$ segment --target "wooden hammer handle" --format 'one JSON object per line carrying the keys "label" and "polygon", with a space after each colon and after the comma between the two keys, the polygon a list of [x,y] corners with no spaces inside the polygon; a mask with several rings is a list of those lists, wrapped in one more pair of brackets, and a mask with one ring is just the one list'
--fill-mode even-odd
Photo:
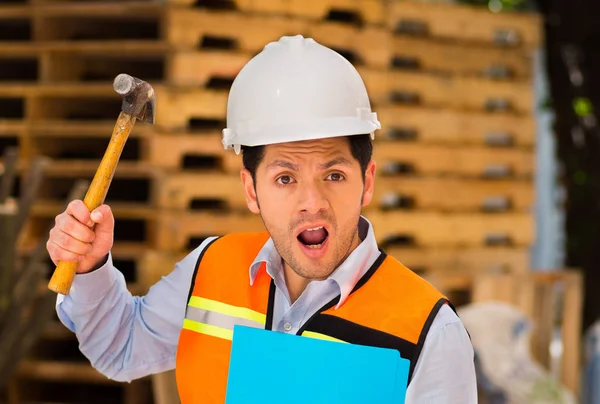
{"label": "wooden hammer handle", "polygon": [[[121,111],[116,123],[107,149],[93,179],[83,201],[90,212],[103,204],[113,177],[124,146],[137,118]],[[77,262],[60,261],[55,270],[48,284],[48,288],[53,291],[68,296],[73,279],[76,273]]]}

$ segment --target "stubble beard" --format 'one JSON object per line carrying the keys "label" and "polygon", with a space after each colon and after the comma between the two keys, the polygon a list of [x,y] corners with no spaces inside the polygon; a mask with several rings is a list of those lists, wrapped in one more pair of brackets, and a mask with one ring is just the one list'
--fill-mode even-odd
{"label": "stubble beard", "polygon": [[[287,232],[278,230],[265,220],[261,212],[261,218],[266,229],[270,234],[275,247],[282,259],[284,264],[286,264],[298,275],[306,279],[315,280],[326,279],[348,256],[352,247],[358,235],[358,223],[360,214],[347,226],[340,233],[335,218],[327,214],[321,214],[310,217],[307,216],[293,222],[288,227]],[[328,248],[334,248],[334,253],[332,259],[326,262],[320,261],[313,261],[309,263],[301,263],[296,257],[293,250],[294,244],[298,242],[294,235],[297,227],[303,223],[318,220],[326,220],[331,233],[336,235],[335,242],[331,244]]]}

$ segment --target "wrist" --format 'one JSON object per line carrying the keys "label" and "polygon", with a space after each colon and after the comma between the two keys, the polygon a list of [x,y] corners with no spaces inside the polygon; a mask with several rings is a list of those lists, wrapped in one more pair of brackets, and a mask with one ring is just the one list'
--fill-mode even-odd
{"label": "wrist", "polygon": [[86,261],[81,262],[77,269],[77,273],[80,274],[84,274],[93,272],[104,266],[107,263],[109,255],[108,253],[101,258],[95,261],[89,262],[84,262]]}

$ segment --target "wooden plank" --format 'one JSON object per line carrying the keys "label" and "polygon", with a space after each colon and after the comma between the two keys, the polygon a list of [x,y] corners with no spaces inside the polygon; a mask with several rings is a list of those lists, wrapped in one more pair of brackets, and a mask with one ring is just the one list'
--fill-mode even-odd
{"label": "wooden plank", "polygon": [[17,56],[36,55],[42,52],[55,52],[79,54],[83,55],[90,54],[121,54],[126,53],[130,54],[147,55],[162,54],[173,48],[164,41],[154,40],[125,40],[80,41],[44,40],[21,43],[12,43],[0,42],[0,55],[4,56],[19,55]]}
{"label": "wooden plank", "polygon": [[[354,14],[361,20],[365,22],[378,24],[384,21],[385,14],[383,3],[379,0],[234,0],[233,2],[237,9],[249,13],[257,13],[287,15],[317,20],[326,18],[331,11],[341,11]],[[185,5],[189,6],[194,4],[196,0],[168,0],[169,3],[177,5]]]}
{"label": "wooden plank", "polygon": [[[115,202],[108,200],[107,202],[110,206],[115,218],[132,219],[153,219],[155,211],[155,209],[144,204],[120,202],[119,201]],[[51,218],[59,214],[64,208],[64,204],[53,200],[38,199],[33,206],[31,212],[32,217],[38,217]]]}
{"label": "wooden plank", "polygon": [[140,17],[157,15],[163,10],[163,6],[157,2],[139,1],[123,1],[119,2],[109,1],[100,1],[78,2],[74,1],[72,2],[38,2],[32,9],[36,15],[45,17],[58,16],[76,16],[76,17],[93,15],[96,16],[112,16],[116,17],[129,16],[135,16]]}
{"label": "wooden plank", "polygon": [[[465,176],[501,178],[506,177],[532,177],[534,170],[534,154],[528,150],[491,148],[476,146],[446,146],[389,141],[376,143],[374,147],[374,158],[378,165],[378,169],[387,175],[400,172],[425,175],[444,174],[452,174]],[[215,133],[198,135],[182,134],[157,135],[149,140],[149,163],[157,167],[174,169],[181,168],[184,156],[212,156],[217,159],[213,169],[237,174],[242,167],[241,157],[230,150],[224,150],[221,141],[221,134]]]}
{"label": "wooden plank", "polygon": [[16,134],[22,135],[26,128],[27,124],[22,120],[4,119],[0,119],[0,137],[4,137],[8,135],[8,137],[12,137]]}
{"label": "wooden plank", "polygon": [[400,31],[415,34],[423,34],[434,37],[452,40],[516,46],[518,45],[530,48],[539,46],[543,39],[541,18],[538,14],[521,12],[513,12],[493,13],[483,7],[436,3],[424,3],[409,1],[396,1],[390,3],[386,13],[387,26],[391,29],[404,28]]}
{"label": "wooden plank", "polygon": [[178,86],[206,86],[211,78],[216,77],[233,79],[250,59],[253,55],[246,53],[217,50],[208,51],[204,50],[199,52],[191,51],[187,51],[177,52],[172,55],[168,64],[167,72],[167,79],[169,83]]}
{"label": "wooden plank", "polygon": [[380,71],[364,68],[358,68],[373,103],[379,105],[393,101],[430,107],[462,109],[480,111],[510,111],[522,114],[530,114],[534,107],[532,85],[528,82],[496,81],[470,77],[447,77],[421,73],[397,71]]}
{"label": "wooden plank", "polygon": [[[72,161],[66,162],[51,162],[47,168],[45,175],[49,177],[63,176],[72,178],[87,177],[91,180],[98,166],[98,162],[88,161]],[[156,173],[156,168],[148,164],[141,162],[136,162],[120,161],[115,172],[115,178],[123,176],[134,178],[148,178]]]}
{"label": "wooden plank", "polygon": [[[387,240],[400,237],[410,239],[415,246],[430,247],[448,247],[483,246],[495,243],[509,244],[519,246],[526,246],[531,244],[534,238],[533,229],[533,218],[528,214],[517,213],[503,214],[454,214],[416,211],[412,212],[369,212],[366,216],[373,224],[378,241],[382,243]],[[264,231],[264,225],[259,215],[232,213],[200,212],[189,213],[164,211],[158,214],[154,244],[156,248],[174,251],[181,251],[186,249],[191,238],[202,238],[235,232]]]}
{"label": "wooden plank", "polygon": [[13,19],[21,19],[31,17],[33,8],[28,5],[2,5],[0,8],[0,19],[4,20]]}
{"label": "wooden plank", "polygon": [[[404,207],[410,209],[449,211],[480,211],[485,209],[503,211],[529,211],[532,207],[534,196],[534,187],[530,181],[512,181],[506,180],[490,181],[474,179],[448,179],[421,177],[379,177],[376,181],[373,202],[363,210],[367,211],[376,210],[385,207]],[[156,182],[157,193],[154,200],[159,209],[190,209],[193,200],[220,200],[230,209],[244,211],[248,210],[239,175],[216,173],[175,172],[162,175]]]}
{"label": "wooden plank", "polygon": [[581,347],[581,333],[584,290],[583,283],[584,279],[582,273],[574,271],[566,275],[564,283],[563,307],[562,320],[562,345],[569,351],[564,354],[561,365],[561,378],[568,387],[577,393],[580,392],[581,359],[579,354]]}
{"label": "wooden plank", "polygon": [[155,88],[156,96],[156,112],[155,125],[165,130],[182,129],[189,127],[189,120],[195,118],[216,119],[224,119],[226,116],[226,112],[228,93],[225,91],[219,91],[200,89],[180,89]]}
{"label": "wooden plank", "polygon": [[[530,147],[535,145],[536,141],[535,120],[529,117],[521,117],[510,114],[497,113],[493,114],[478,112],[403,106],[380,106],[374,109],[377,114],[382,126],[381,132],[384,137],[416,141],[426,143],[455,143],[462,144]],[[376,135],[376,141],[381,138]]]}
{"label": "wooden plank", "polygon": [[39,96],[74,97],[103,96],[114,96],[118,101],[119,95],[115,93],[111,82],[103,83],[37,83],[7,84],[0,87],[0,96],[24,96],[28,95]]}

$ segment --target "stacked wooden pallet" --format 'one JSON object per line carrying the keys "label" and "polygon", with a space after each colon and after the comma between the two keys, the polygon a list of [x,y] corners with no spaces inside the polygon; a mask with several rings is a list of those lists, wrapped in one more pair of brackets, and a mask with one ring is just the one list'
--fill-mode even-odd
{"label": "stacked wooden pallet", "polygon": [[[244,63],[268,42],[287,34],[301,33],[339,51],[356,65],[362,75],[384,129],[377,139],[375,154],[380,170],[375,201],[364,213],[374,224],[379,242],[405,264],[422,273],[438,270],[476,272],[493,269],[524,271],[528,265],[528,248],[534,237],[532,214],[535,134],[532,85],[532,49],[540,42],[538,21],[534,15],[494,15],[485,10],[402,1],[393,2],[340,0],[299,2],[295,1],[224,2],[235,9],[213,10],[198,6],[209,2],[181,1],[169,9],[165,33],[170,47],[177,50],[168,61],[167,74],[170,85],[160,96],[157,122],[170,132],[155,136],[151,142],[151,160],[165,170],[162,185],[157,188],[158,218],[155,244],[159,250],[181,253],[193,247],[204,237],[233,231],[262,229],[261,219],[247,214],[237,174],[242,163],[238,157],[221,149],[220,130],[224,124],[227,86]],[[206,174],[182,169],[185,161],[195,159],[212,168]],[[193,207],[210,206],[212,201],[228,209],[220,212],[194,211]],[[193,123],[217,124],[208,130],[195,130]],[[218,45],[229,48],[214,50],[206,47]],[[225,89],[209,88],[219,82]]]}
{"label": "stacked wooden pallet", "polygon": [[[75,181],[80,178],[91,179],[102,155],[120,109],[120,99],[112,89],[111,82],[115,75],[123,71],[151,80],[160,78],[167,47],[159,40],[159,29],[162,6],[146,2],[113,3],[103,2],[73,2],[37,1],[0,5],[0,129],[0,149],[10,145],[19,145],[21,152],[21,166],[26,167],[35,156],[43,155],[52,158],[26,234],[22,241],[22,252],[26,255],[40,238],[47,237],[47,227],[62,207],[61,202]],[[110,381],[95,371],[79,351],[77,339],[57,322],[49,328],[28,359],[21,366],[9,388],[10,402],[120,402],[127,403],[148,402],[151,391],[148,380],[125,385]],[[118,224],[115,258],[135,292],[137,287],[136,264],[147,244],[148,220],[152,215],[150,195],[153,176],[151,166],[143,156],[149,131],[142,125],[138,125],[124,151],[122,163],[114,180],[109,199],[114,202]]]}

